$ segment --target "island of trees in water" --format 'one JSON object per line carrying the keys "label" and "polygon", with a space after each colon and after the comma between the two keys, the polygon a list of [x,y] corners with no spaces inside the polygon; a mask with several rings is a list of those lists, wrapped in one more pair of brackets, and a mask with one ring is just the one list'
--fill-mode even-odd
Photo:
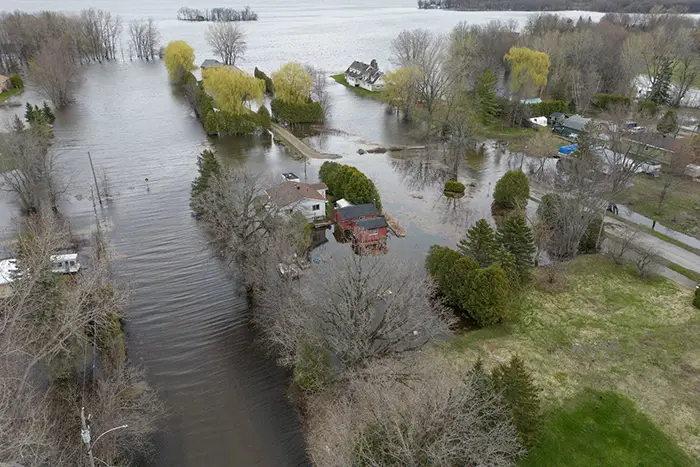
{"label": "island of trees in water", "polygon": [[177,19],[185,21],[221,21],[225,22],[242,21],[256,21],[258,16],[248,5],[242,10],[238,10],[231,8],[221,7],[203,10],[183,7],[178,10]]}
{"label": "island of trees in water", "polygon": [[696,13],[700,11],[700,3],[696,0],[418,0],[418,9],[446,9],[472,11],[477,10],[495,10],[500,11],[509,10],[532,11],[553,11],[580,10],[606,12],[633,13],[652,13],[660,8],[672,9],[679,13],[684,12]]}

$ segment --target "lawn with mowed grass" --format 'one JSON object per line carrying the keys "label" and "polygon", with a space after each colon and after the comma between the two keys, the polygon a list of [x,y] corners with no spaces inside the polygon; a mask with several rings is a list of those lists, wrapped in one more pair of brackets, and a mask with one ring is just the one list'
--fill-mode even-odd
{"label": "lawn with mowed grass", "polygon": [[351,86],[347,81],[344,74],[339,74],[331,75],[331,78],[335,80],[338,83],[350,89],[357,94],[364,97],[367,97],[379,100],[382,100],[383,96],[383,92],[375,92],[367,90],[357,86]]}
{"label": "lawn with mowed grass", "polygon": [[660,212],[658,208],[658,200],[663,184],[662,179],[641,175],[635,177],[632,181],[632,186],[622,195],[620,202],[634,211],[647,217],[656,220],[667,227],[700,239],[700,183],[687,180],[680,181],[680,185],[674,186],[663,203]]}
{"label": "lawn with mowed grass", "polygon": [[0,93],[0,103],[4,102],[8,99],[12,97],[21,93],[23,89],[19,88],[13,88],[6,91]]}
{"label": "lawn with mowed grass", "polygon": [[[693,457],[700,458],[700,313],[691,304],[693,292],[665,279],[642,280],[634,268],[617,265],[603,256],[594,255],[580,257],[563,265],[555,275],[557,282],[550,282],[551,275],[537,269],[534,282],[527,291],[514,298],[513,313],[518,317],[507,324],[464,334],[449,342],[446,350],[469,365],[481,356],[487,365],[504,362],[516,353],[524,359],[542,393],[543,410],[547,412],[561,408],[565,401],[577,397],[587,388],[602,391],[615,391],[630,397],[642,412]],[[600,443],[588,440],[590,452],[603,449],[604,441],[601,436]]]}
{"label": "lawn with mowed grass", "polygon": [[678,447],[677,443],[659,429],[647,416],[640,412],[632,401],[623,395],[610,391],[585,390],[577,396],[565,402],[563,406],[547,414],[543,422],[543,429],[538,443],[520,464],[524,467],[566,466],[575,467],[621,467],[625,466],[644,467],[680,467],[693,465],[691,459]]}

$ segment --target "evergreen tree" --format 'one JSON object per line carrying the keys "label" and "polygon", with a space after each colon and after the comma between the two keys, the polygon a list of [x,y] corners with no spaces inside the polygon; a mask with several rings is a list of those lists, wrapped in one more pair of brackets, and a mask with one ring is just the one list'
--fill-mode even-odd
{"label": "evergreen tree", "polygon": [[700,286],[697,286],[695,290],[694,298],[693,300],[693,304],[696,308],[700,309]]}
{"label": "evergreen tree", "polygon": [[498,230],[497,237],[500,242],[508,253],[512,255],[514,261],[515,267],[520,283],[526,282],[529,278],[531,269],[533,265],[533,259],[536,249],[534,243],[534,237],[532,231],[528,225],[524,215],[521,211],[515,211],[508,215]]}
{"label": "evergreen tree", "polygon": [[494,206],[505,209],[524,208],[530,195],[529,180],[522,170],[507,171],[500,180],[496,184],[494,191]]}
{"label": "evergreen tree", "polygon": [[497,258],[498,244],[497,237],[495,232],[485,219],[480,219],[475,225],[468,230],[465,238],[460,241],[457,248],[466,256],[473,258],[478,263],[480,267],[487,267],[494,263]]}
{"label": "evergreen tree", "polygon": [[46,120],[49,124],[53,124],[55,121],[55,116],[47,102],[45,101],[44,100],[42,109],[42,113]]}
{"label": "evergreen tree", "polygon": [[540,411],[539,390],[533,382],[531,376],[525,367],[523,361],[517,356],[513,356],[509,363],[500,364],[492,372],[492,381],[495,387],[501,394],[510,411],[513,422],[524,446],[530,447],[534,445],[539,429]]}
{"label": "evergreen tree", "polygon": [[30,123],[34,120],[35,110],[34,112],[34,107],[28,102],[27,101],[25,108],[25,112],[24,117],[27,122]]}
{"label": "evergreen tree", "polygon": [[647,99],[659,105],[665,105],[669,102],[673,70],[673,59],[667,58],[662,61],[654,78]]}
{"label": "evergreen tree", "polygon": [[198,213],[202,195],[210,188],[212,179],[220,175],[222,171],[221,167],[216,157],[215,153],[209,150],[204,150],[198,157],[197,164],[198,170],[198,174],[191,186],[190,208],[196,213]]}
{"label": "evergreen tree", "polygon": [[490,68],[485,70],[483,74],[478,78],[474,89],[478,107],[479,116],[483,125],[490,125],[498,112],[498,108],[496,92],[496,86],[497,82],[495,73]]}
{"label": "evergreen tree", "polygon": [[661,134],[665,136],[669,134],[674,134],[678,129],[678,121],[676,111],[670,108],[663,116],[660,120],[657,125],[657,129]]}

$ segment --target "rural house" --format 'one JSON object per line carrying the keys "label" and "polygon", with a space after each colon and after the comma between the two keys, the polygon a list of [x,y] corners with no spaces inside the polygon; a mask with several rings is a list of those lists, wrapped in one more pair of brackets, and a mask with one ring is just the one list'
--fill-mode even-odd
{"label": "rural house", "polygon": [[266,193],[271,203],[281,212],[289,214],[296,212],[301,214],[307,219],[311,221],[318,219],[325,218],[326,214],[325,208],[327,187],[324,183],[311,184],[288,181],[286,181],[266,190]]}
{"label": "rural house", "polygon": [[242,72],[239,68],[234,65],[227,65],[215,59],[205,59],[202,63],[200,67],[202,69],[222,67],[231,68]]}
{"label": "rural house", "polygon": [[385,219],[378,210],[374,204],[363,204],[359,205],[351,205],[341,208],[337,208],[334,212],[334,219],[338,229],[346,233],[346,237],[351,236],[353,247],[356,253],[383,253],[387,251],[387,245],[388,225]]}
{"label": "rural house", "polygon": [[345,79],[349,85],[362,88],[372,92],[381,91],[384,87],[383,72],[379,71],[376,61],[372,59],[372,63],[369,65],[363,62],[355,61],[351,64],[345,72]]}
{"label": "rural house", "polygon": [[6,91],[10,88],[11,84],[10,78],[6,76],[2,75],[0,75],[0,92],[2,92]]}

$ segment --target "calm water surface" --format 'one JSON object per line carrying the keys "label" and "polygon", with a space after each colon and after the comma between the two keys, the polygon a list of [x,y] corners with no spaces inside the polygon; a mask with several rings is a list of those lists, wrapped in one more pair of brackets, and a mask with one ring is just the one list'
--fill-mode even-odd
{"label": "calm water surface", "polygon": [[[157,439],[156,466],[290,466],[307,464],[299,421],[286,399],[287,377],[266,355],[249,327],[245,300],[238,296],[224,267],[209,254],[199,229],[188,211],[189,185],[195,174],[196,155],[204,148],[214,146],[227,161],[277,173],[290,170],[303,174],[305,167],[265,137],[228,138],[210,142],[191,113],[169,87],[162,63],[127,62],[86,66],[75,104],[56,116],[56,146],[65,176],[73,182],[62,210],[71,217],[77,229],[86,233],[94,217],[90,194],[91,179],[86,152],[91,152],[98,172],[106,171],[114,198],[98,214],[109,227],[119,269],[132,285],[128,334],[131,357],[145,366],[149,379],[171,410],[163,432]],[[343,162],[356,165],[376,181],[386,208],[404,224],[410,235],[390,241],[391,254],[422,262],[427,247],[432,243],[453,244],[463,235],[465,226],[488,214],[492,185],[512,162],[491,150],[483,160],[474,160],[462,179],[475,183],[467,197],[457,201],[442,198],[440,188],[444,175],[434,164],[393,159],[387,155],[358,155],[355,150],[375,144],[411,143],[406,127],[385,114],[380,103],[360,99],[339,85],[331,84],[335,112],[328,125],[341,132],[308,138],[309,143],[344,156]],[[259,22],[244,24],[250,50],[240,66],[250,72],[256,65],[269,72],[290,59],[312,64],[330,71],[342,71],[353,59],[388,63],[390,41],[404,28],[422,27],[447,33],[460,20],[481,24],[493,19],[524,21],[528,13],[469,13],[417,10],[413,1],[342,0],[282,2],[265,0],[245,2],[261,15]],[[179,4],[161,1],[0,0],[0,10],[54,10],[75,11],[92,6],[120,14],[125,19],[152,17],[157,20],[164,40],[183,39],[195,47],[198,62],[210,56],[203,38],[204,24],[174,21]],[[0,229],[8,235],[16,208],[5,194],[0,200]],[[330,241],[319,253],[330,257],[346,250]],[[306,168],[309,180],[315,180],[321,161],[311,161]],[[39,102],[30,84],[22,99]],[[192,0],[188,6],[204,8],[218,5]],[[0,118],[8,118],[16,110],[0,109]]]}

